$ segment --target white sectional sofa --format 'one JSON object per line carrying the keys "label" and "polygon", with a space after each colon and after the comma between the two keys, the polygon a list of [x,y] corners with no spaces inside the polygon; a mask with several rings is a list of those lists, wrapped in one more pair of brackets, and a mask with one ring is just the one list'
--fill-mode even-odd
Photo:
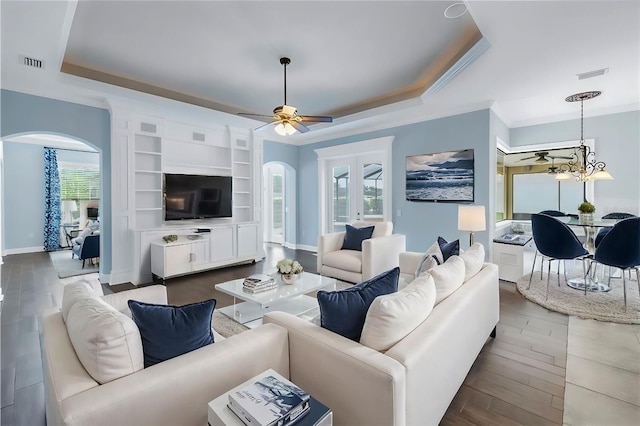
{"label": "white sectional sofa", "polygon": [[[379,352],[294,316],[281,312],[273,312],[266,315],[264,321],[287,329],[289,334],[290,379],[333,409],[335,425],[400,426],[407,425],[414,426],[437,425],[446,411],[487,339],[494,334],[499,315],[498,269],[496,265],[485,263],[479,272],[436,306],[424,322],[386,352]],[[401,278],[412,280],[423,253],[400,253]]]}
{"label": "white sectional sofa", "polygon": [[[53,309],[43,314],[41,320],[41,345],[44,372],[47,425],[134,425],[201,426],[207,424],[207,403],[234,387],[263,371],[272,368],[285,377],[289,377],[288,339],[286,330],[274,325],[267,325],[224,339],[217,335],[213,344],[179,356],[100,385],[85,369],[74,350],[60,309]],[[167,304],[166,288],[162,286],[151,286],[104,296],[104,300],[126,315],[128,311],[127,300],[132,299],[148,303]]]}

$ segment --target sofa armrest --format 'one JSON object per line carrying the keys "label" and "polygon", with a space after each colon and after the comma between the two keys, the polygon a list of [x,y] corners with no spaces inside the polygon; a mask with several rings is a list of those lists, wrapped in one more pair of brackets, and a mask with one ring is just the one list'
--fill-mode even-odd
{"label": "sofa armrest", "polygon": [[409,274],[414,275],[420,262],[424,256],[424,253],[414,252],[403,252],[399,254],[399,260],[400,272],[404,274]]}
{"label": "sofa armrest", "polygon": [[331,233],[320,235],[318,239],[317,256],[317,272],[320,273],[322,269],[322,264],[323,256],[328,253],[340,250],[343,244],[346,232],[334,232],[336,233]]}
{"label": "sofa armrest", "polygon": [[381,353],[289,314],[282,312],[272,312],[265,315],[263,322],[276,324],[288,330],[291,380],[333,410],[335,425],[405,425],[405,368],[397,361]]}
{"label": "sofa armrest", "polygon": [[270,367],[285,377],[289,377],[289,361],[287,332],[283,328],[270,324],[238,334],[224,340],[152,366],[132,374],[77,394],[61,402],[60,410],[64,424],[69,425],[207,425],[207,403]]}
{"label": "sofa armrest", "polygon": [[399,253],[406,251],[406,242],[405,235],[399,234],[393,234],[387,236],[369,239],[362,241],[362,280],[365,281],[381,273],[399,266]]}

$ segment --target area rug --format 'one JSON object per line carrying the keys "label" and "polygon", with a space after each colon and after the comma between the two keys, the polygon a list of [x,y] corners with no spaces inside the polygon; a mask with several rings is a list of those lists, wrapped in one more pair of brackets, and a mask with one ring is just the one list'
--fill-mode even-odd
{"label": "area rug", "polygon": [[[226,338],[232,335],[240,333],[249,329],[249,328],[226,316],[218,311],[215,311],[212,319],[212,327],[222,336]],[[344,289],[352,286],[352,284],[344,282],[337,281],[336,286],[336,290]],[[303,315],[301,318],[311,321],[315,315]],[[315,297],[317,291],[309,294],[310,295]],[[314,313],[319,313],[319,310],[316,309]]]}
{"label": "area rug", "polygon": [[81,267],[83,262],[76,257],[71,259],[71,250],[61,250],[57,251],[49,252],[51,260],[59,278],[65,278],[94,273],[99,271],[99,265],[93,265],[88,258],[85,262],[85,268]]}
{"label": "area rug", "polygon": [[547,273],[543,274],[541,280],[539,271],[535,271],[531,284],[531,288],[527,290],[530,275],[526,274],[517,281],[517,289],[527,299],[550,310],[587,319],[626,324],[640,324],[640,296],[638,290],[638,282],[627,280],[627,310],[624,312],[624,302],[621,278],[611,278],[611,292],[589,292],[585,295],[583,291],[567,287],[563,274],[560,275],[560,286],[558,286],[557,275],[553,271],[550,278],[548,299],[545,301]]}

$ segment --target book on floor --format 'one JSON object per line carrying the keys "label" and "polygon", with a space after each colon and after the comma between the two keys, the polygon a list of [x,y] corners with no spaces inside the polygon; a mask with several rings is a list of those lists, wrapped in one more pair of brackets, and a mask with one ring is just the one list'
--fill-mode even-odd
{"label": "book on floor", "polygon": [[251,384],[229,394],[229,407],[245,424],[255,426],[286,426],[292,424],[309,412],[309,394],[287,380],[279,379],[273,376],[266,376]]}

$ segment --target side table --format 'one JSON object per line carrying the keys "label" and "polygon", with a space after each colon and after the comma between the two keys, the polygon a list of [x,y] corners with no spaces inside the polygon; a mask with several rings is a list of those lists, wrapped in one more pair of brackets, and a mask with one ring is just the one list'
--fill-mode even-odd
{"label": "side table", "polygon": [[[227,406],[229,393],[233,391],[244,387],[259,380],[261,378],[271,375],[278,378],[287,380],[272,369],[263,372],[221,395],[212,401],[208,403],[208,422],[209,426],[246,426]],[[311,396],[310,403],[311,408],[309,412],[294,422],[292,426],[332,426],[332,411]]]}

